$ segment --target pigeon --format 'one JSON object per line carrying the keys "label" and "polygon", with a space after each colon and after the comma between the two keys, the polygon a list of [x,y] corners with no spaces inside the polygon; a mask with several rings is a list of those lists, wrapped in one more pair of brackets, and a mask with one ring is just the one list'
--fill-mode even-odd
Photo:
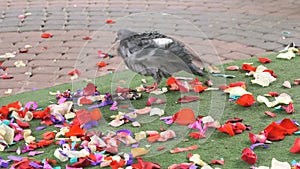
{"label": "pigeon", "polygon": [[199,68],[194,64],[192,62],[192,58],[195,57],[189,50],[185,48],[184,44],[170,37],[163,34],[156,32],[158,31],[139,33],[135,32],[125,29],[120,29],[117,33],[117,38],[115,39],[120,41],[120,44],[118,48],[118,52],[124,61],[127,67],[131,70],[137,73],[141,74],[145,76],[152,76],[155,81],[154,85],[158,86],[157,85],[161,82],[162,78],[167,78],[171,77],[173,73],[181,71],[185,71],[199,76],[203,76],[205,75],[204,71]]}

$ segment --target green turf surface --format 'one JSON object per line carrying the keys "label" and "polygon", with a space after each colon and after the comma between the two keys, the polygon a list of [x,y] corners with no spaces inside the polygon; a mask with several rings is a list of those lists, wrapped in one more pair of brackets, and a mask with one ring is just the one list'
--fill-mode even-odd
{"label": "green turf surface", "polygon": [[[192,107],[197,115],[210,115],[224,123],[227,119],[237,117],[244,119],[243,123],[253,127],[252,132],[257,133],[261,131],[272,122],[286,118],[300,120],[299,109],[300,111],[300,86],[294,86],[290,89],[282,87],[282,83],[287,80],[291,82],[300,77],[299,70],[300,60],[299,56],[290,60],[276,59],[275,54],[267,56],[272,59],[271,63],[263,65],[272,70],[278,75],[277,80],[267,87],[262,87],[255,84],[251,84],[252,77],[245,76],[245,72],[241,70],[237,71],[225,71],[226,74],[236,75],[236,78],[228,79],[212,77],[217,87],[226,83],[241,81],[247,82],[247,91],[251,92],[255,98],[268,92],[272,91],[280,93],[287,93],[292,96],[296,112],[292,114],[288,114],[283,111],[275,111],[274,108],[268,108],[263,104],[255,104],[250,107],[242,107],[232,102],[228,102],[228,96],[220,91],[208,91],[198,94],[201,98],[199,102],[184,104],[176,104],[177,99],[185,94],[177,91],[171,91],[161,96],[156,96],[166,100],[168,104],[153,106],[165,109],[165,116],[172,115],[182,108],[187,107]],[[248,138],[248,130],[242,133],[233,137],[218,131],[209,131],[206,139],[196,140],[187,136],[191,131],[185,126],[180,126],[175,124],[167,125],[156,116],[152,117],[145,115],[140,116],[138,120],[143,126],[139,128],[133,128],[129,123],[117,128],[108,127],[107,123],[111,121],[110,116],[116,114],[118,111],[110,111],[108,106],[100,109],[104,117],[100,122],[100,126],[92,129],[104,132],[109,130],[130,129],[133,133],[148,130],[154,130],[159,131],[160,127],[167,129],[172,129],[177,133],[177,138],[163,143],[152,143],[150,149],[150,153],[144,156],[144,160],[159,163],[163,169],[167,168],[171,164],[187,162],[187,153],[198,153],[204,161],[210,163],[210,160],[224,158],[225,162],[225,166],[218,166],[224,169],[245,169],[250,167],[250,165],[241,160],[241,152],[245,147],[249,147],[251,143]],[[273,142],[268,150],[258,146],[254,151],[258,157],[257,166],[263,165],[270,166],[273,157],[280,161],[285,161],[300,160],[298,155],[290,153],[289,151],[297,135],[286,136],[283,141]],[[54,96],[49,96],[49,91],[72,89],[82,89],[86,82],[81,83],[67,84],[20,94],[8,97],[0,98],[1,106],[19,100],[24,104],[30,101],[35,101],[39,103],[39,107],[44,108],[52,102],[56,102]],[[118,84],[128,87],[134,88],[141,84],[140,79],[145,77],[136,74],[133,76],[132,72],[122,72],[95,79],[95,84],[101,93],[109,92],[113,91]],[[129,105],[135,108],[144,108],[149,94],[144,92],[142,99],[133,101],[127,101],[120,104],[124,105]],[[178,147],[185,147],[194,145],[198,145],[199,149],[189,152],[184,152],[170,155],[169,150]],[[43,149],[46,153],[33,158],[40,160],[46,158],[54,158],[53,153],[58,146],[52,145]],[[40,120],[35,120],[30,122],[33,133],[32,135],[38,138],[47,130],[55,130],[53,126],[41,131],[35,131],[34,128],[40,125]],[[241,67],[242,63],[247,62],[253,62],[254,66],[262,65],[255,56],[254,58],[221,65],[225,68],[230,65],[237,65]],[[267,110],[276,113],[277,117],[275,119],[263,114]],[[15,149],[19,146],[23,146],[24,140],[8,148],[9,149]],[[164,151],[158,152],[155,148],[163,145],[167,147]],[[17,155],[14,153],[7,153],[3,152],[0,156],[6,158],[7,155]],[[120,146],[121,151],[129,151],[129,148],[125,146]],[[147,77],[149,85],[153,82],[151,78]],[[127,84],[118,83],[120,80],[125,80]],[[160,85],[160,87],[166,86],[164,80]],[[148,144],[146,141],[142,141],[141,146]],[[64,166],[65,164],[59,162],[59,165]],[[125,109],[120,111],[129,112]],[[223,111],[223,105],[225,105],[225,109]],[[192,93],[187,95],[196,95]],[[26,157],[26,154],[21,155]],[[217,167],[217,165],[212,166]]]}

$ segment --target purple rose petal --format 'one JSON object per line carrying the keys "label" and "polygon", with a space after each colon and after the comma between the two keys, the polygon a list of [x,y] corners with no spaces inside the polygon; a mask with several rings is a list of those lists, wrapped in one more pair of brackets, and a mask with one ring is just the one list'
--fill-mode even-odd
{"label": "purple rose petal", "polygon": [[57,104],[61,104],[65,102],[67,99],[68,98],[62,97],[58,100]]}
{"label": "purple rose petal", "polygon": [[34,162],[30,162],[29,165],[35,168],[42,168],[44,167]]}
{"label": "purple rose petal", "polygon": [[132,144],[131,147],[134,148],[138,148],[139,147],[139,143],[134,143],[136,144]]}
{"label": "purple rose petal", "polygon": [[35,156],[41,154],[45,153],[43,152],[45,151],[30,151],[28,154],[28,156]]}
{"label": "purple rose petal", "polygon": [[252,148],[252,150],[258,146],[263,146],[267,149],[270,147],[266,144],[262,143],[254,143],[256,144],[252,144],[250,147],[251,150]]}
{"label": "purple rose petal", "polygon": [[10,162],[2,159],[0,159],[0,160],[0,167],[3,168],[8,168],[9,163]]}
{"label": "purple rose petal", "polygon": [[63,125],[57,124],[53,126],[56,128],[62,128],[66,126]]}
{"label": "purple rose petal", "polygon": [[16,161],[20,161],[24,158],[22,157],[10,155],[7,157],[9,160]]}
{"label": "purple rose petal", "polygon": [[35,110],[39,107],[38,106],[37,102],[28,102],[25,106],[26,109],[31,110]]}
{"label": "purple rose petal", "polygon": [[126,129],[124,129],[116,131],[116,134],[121,133],[125,133],[131,136],[132,136],[132,132],[131,131]]}
{"label": "purple rose petal", "polygon": [[[61,114],[56,114],[56,116],[51,115],[50,118],[52,122],[56,124],[62,123],[66,120],[65,119]],[[60,118],[55,117],[57,116]]]}
{"label": "purple rose petal", "polygon": [[39,126],[34,129],[38,131],[39,131],[44,129],[48,126]]}

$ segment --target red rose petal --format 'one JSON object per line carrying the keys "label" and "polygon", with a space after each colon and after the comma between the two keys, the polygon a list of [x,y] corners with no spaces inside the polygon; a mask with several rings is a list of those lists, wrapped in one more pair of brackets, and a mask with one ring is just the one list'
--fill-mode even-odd
{"label": "red rose petal", "polygon": [[244,150],[243,148],[242,155],[241,159],[248,163],[248,164],[252,164],[251,165],[256,163],[257,159],[257,155],[249,148],[245,148]]}
{"label": "red rose petal", "polygon": [[93,94],[95,91],[96,93],[96,86],[92,83],[88,83],[86,87],[84,89],[84,94],[85,96],[89,96]]}
{"label": "red rose petal", "polygon": [[282,120],[280,124],[279,125],[279,126],[284,128],[286,130],[286,134],[289,134],[290,135],[299,130],[296,124],[294,124],[292,120],[285,118],[287,119]]}
{"label": "red rose petal", "polygon": [[70,127],[70,131],[65,133],[66,138],[67,137],[76,136],[80,137],[84,135],[85,131],[84,129],[80,128],[80,126],[76,125],[74,125]]}
{"label": "red rose petal", "polygon": [[246,94],[242,95],[238,100],[237,98],[236,103],[242,106],[248,107],[255,103],[255,101],[254,97],[250,94]]}
{"label": "red rose petal", "polygon": [[67,74],[71,76],[72,76],[76,74],[78,74],[79,76],[80,72],[78,69],[75,69],[71,71]]}
{"label": "red rose petal", "polygon": [[279,93],[277,92],[268,92],[268,96],[269,95],[273,97],[279,96]]}
{"label": "red rose petal", "polygon": [[291,114],[295,112],[294,106],[293,103],[289,103],[289,105],[287,106],[281,106],[281,108],[282,108],[289,114]]}
{"label": "red rose petal", "polygon": [[300,154],[300,138],[296,138],[294,142],[294,145],[290,148],[290,152],[293,153]]}
{"label": "red rose petal", "polygon": [[[300,83],[300,79],[295,79],[294,82],[294,84],[299,85]],[[300,51],[300,50],[299,49],[299,51]]]}
{"label": "red rose petal", "polygon": [[256,140],[256,135],[250,132],[249,132],[248,136],[252,144],[256,143],[257,139]]}
{"label": "red rose petal", "polygon": [[31,125],[27,122],[23,122],[17,119],[16,121],[19,126],[23,128],[29,128],[30,126]]}
{"label": "red rose petal", "polygon": [[195,139],[205,138],[205,135],[199,132],[193,132],[189,134],[189,136]]}
{"label": "red rose petal", "polygon": [[159,164],[150,162],[143,161],[142,158],[138,157],[137,158],[138,163],[137,164],[133,164],[130,166],[134,169],[160,169],[161,167]]}
{"label": "red rose petal", "polygon": [[223,160],[213,160],[212,159],[211,164],[215,164],[224,165],[225,163],[225,161]]}
{"label": "red rose petal", "polygon": [[43,38],[51,38],[52,36],[52,34],[48,33],[44,33],[40,36]]}
{"label": "red rose petal", "polygon": [[166,148],[166,146],[161,146],[157,148],[157,151],[160,151]]}
{"label": "red rose petal", "polygon": [[125,166],[126,161],[122,159],[118,160],[120,161],[112,160],[112,162],[110,164],[111,169],[116,169],[123,168],[124,164]]}
{"label": "red rose petal", "polygon": [[254,67],[249,64],[243,64],[242,66],[242,70],[249,71],[256,71],[256,67]]}
{"label": "red rose petal", "polygon": [[50,140],[54,139],[55,135],[55,133],[50,131],[46,132],[43,134],[43,138],[46,140]]}
{"label": "red rose petal", "polygon": [[229,87],[241,87],[245,89],[246,89],[246,82],[240,81],[239,82],[231,83],[230,82]]}
{"label": "red rose petal", "polygon": [[273,118],[277,117],[276,116],[276,114],[269,111],[265,111],[264,114],[269,116]]}
{"label": "red rose petal", "polygon": [[174,83],[178,80],[177,79],[173,77],[169,77],[171,78],[168,78],[166,82],[168,86],[170,86],[174,84],[176,84]]}
{"label": "red rose petal", "polygon": [[195,101],[200,100],[199,96],[183,96],[183,97],[178,99],[178,102],[181,103],[186,103]]}
{"label": "red rose petal", "polygon": [[275,78],[277,78],[277,75],[273,72],[275,71],[267,69],[262,72],[268,72]]}
{"label": "red rose petal", "polygon": [[90,36],[86,36],[81,39],[85,40],[92,40],[92,37]]}
{"label": "red rose petal", "polygon": [[200,93],[204,91],[204,90],[208,88],[207,86],[197,85],[193,86],[194,93],[195,92]]}
{"label": "red rose petal", "polygon": [[110,19],[106,20],[107,25],[108,24],[112,24],[116,22],[115,21]]}
{"label": "red rose petal", "polygon": [[273,121],[270,125],[265,128],[265,130],[268,134],[267,139],[273,141],[281,140],[284,139],[285,135],[285,133],[287,133],[286,129],[278,125],[278,124],[274,122]]}
{"label": "red rose petal", "polygon": [[267,58],[260,58],[259,56],[258,60],[262,63],[270,63],[271,61],[271,59]]}
{"label": "red rose petal", "polygon": [[42,148],[48,146],[53,143],[53,140],[41,140],[38,142],[38,146]]}

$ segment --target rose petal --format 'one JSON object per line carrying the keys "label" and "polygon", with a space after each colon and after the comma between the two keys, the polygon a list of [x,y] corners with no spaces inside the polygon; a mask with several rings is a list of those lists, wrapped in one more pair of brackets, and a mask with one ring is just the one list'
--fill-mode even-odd
{"label": "rose petal", "polygon": [[115,23],[115,21],[111,19],[107,19],[106,22],[107,24],[111,24]]}
{"label": "rose petal", "polygon": [[254,143],[256,144],[252,144],[250,147],[250,149],[254,150],[254,148],[256,148],[258,146],[265,146],[263,147],[267,149],[270,147],[266,144],[262,143]]}
{"label": "rose petal", "polygon": [[188,151],[194,150],[198,149],[198,146],[196,145],[191,146],[182,148],[176,148],[172,150],[170,150],[170,153],[175,154],[173,153],[178,153]]}
{"label": "rose petal", "polygon": [[249,148],[245,148],[244,150],[243,148],[242,155],[241,159],[248,163],[249,164],[255,164],[257,160],[257,155]]}
{"label": "rose petal", "polygon": [[51,38],[52,36],[52,34],[48,33],[45,33],[41,34],[41,37],[44,38]]}
{"label": "rose petal", "polygon": [[289,81],[283,81],[285,82],[281,85],[287,88],[291,88],[291,85]]}
{"label": "rose petal", "polygon": [[221,127],[217,128],[220,132],[228,133],[230,136],[234,136],[235,134],[234,130],[233,132],[232,124],[230,123],[225,123],[227,124],[223,124]]}
{"label": "rose petal", "polygon": [[212,159],[211,164],[215,164],[224,165],[225,163],[224,159],[220,159],[222,160],[213,160]]}
{"label": "rose petal", "polygon": [[189,136],[195,139],[205,138],[205,135],[199,132],[193,132],[189,134]]}
{"label": "rose petal", "polygon": [[225,69],[233,71],[238,70],[239,70],[239,66],[229,66]]}
{"label": "rose petal", "polygon": [[179,104],[180,103],[186,103],[195,101],[200,100],[200,97],[198,96],[184,96],[178,99]]}
{"label": "rose petal", "polygon": [[294,145],[290,148],[290,152],[293,153],[300,154],[300,138],[296,138],[294,142]]}
{"label": "rose petal", "polygon": [[271,61],[271,59],[267,58],[260,58],[259,56],[258,60],[262,63],[270,63]]}
{"label": "rose petal", "polygon": [[178,112],[173,115],[172,120],[174,122],[180,125],[186,125],[194,123],[196,119],[195,117],[195,113],[194,113],[193,109],[189,108],[184,108],[182,109]]}
{"label": "rose petal", "polygon": [[131,152],[134,158],[135,157],[136,157],[144,155],[148,153],[150,151],[143,148],[133,148],[132,147]]}
{"label": "rose petal", "polygon": [[242,106],[248,107],[255,103],[255,101],[254,97],[250,94],[246,94],[242,95],[238,100],[237,98],[236,103]]}
{"label": "rose petal", "polygon": [[137,159],[138,163],[137,164],[133,164],[130,166],[134,169],[160,169],[161,167],[159,164],[150,162],[143,161],[142,158],[138,157]]}
{"label": "rose petal", "polygon": [[288,106],[281,106],[281,108],[282,108],[289,114],[291,114],[295,112],[294,106],[292,102],[290,102]]}
{"label": "rose petal", "polygon": [[276,114],[269,111],[266,111],[263,113],[273,118],[277,117],[276,116]]}
{"label": "rose petal", "polygon": [[254,71],[255,72],[256,71],[256,67],[254,67],[249,64],[243,64],[242,66],[242,70],[249,71]]}

